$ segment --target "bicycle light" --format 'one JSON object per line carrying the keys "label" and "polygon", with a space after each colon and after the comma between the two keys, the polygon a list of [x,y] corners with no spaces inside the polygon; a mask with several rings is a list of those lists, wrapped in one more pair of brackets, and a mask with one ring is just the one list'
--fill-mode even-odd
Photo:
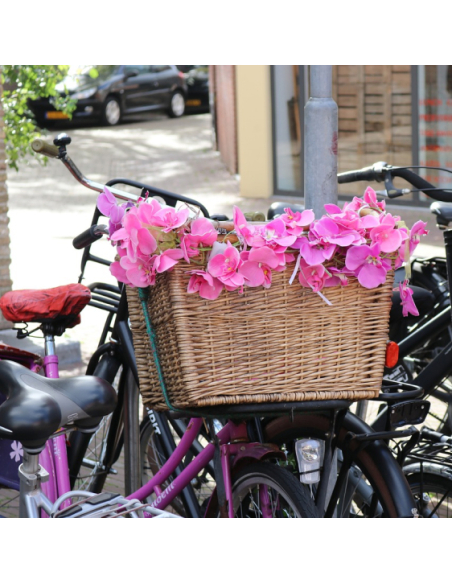
{"label": "bicycle light", "polygon": [[389,341],[386,346],[385,365],[388,368],[394,368],[397,363],[399,359],[399,348],[398,344],[392,341]]}
{"label": "bicycle light", "polygon": [[323,463],[324,449],[324,442],[314,439],[300,439],[295,442],[295,448],[299,471],[300,473],[300,481],[305,484],[311,484],[319,482],[320,478],[320,469]]}

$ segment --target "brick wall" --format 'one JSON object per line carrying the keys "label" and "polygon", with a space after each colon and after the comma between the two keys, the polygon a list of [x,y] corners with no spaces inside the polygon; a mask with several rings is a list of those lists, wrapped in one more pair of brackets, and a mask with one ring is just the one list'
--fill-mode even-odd
{"label": "brick wall", "polygon": [[[2,91],[2,87],[0,82],[0,297],[7,291],[11,290],[12,284],[10,277],[10,246],[8,210],[8,197],[6,183],[5,136],[4,131],[3,109],[1,99]],[[11,328],[11,323],[4,320],[0,312],[0,329]]]}
{"label": "brick wall", "polygon": [[211,66],[211,72],[213,68],[213,76],[211,73],[211,84],[213,80],[214,92],[216,140],[218,149],[222,159],[229,171],[233,174],[238,173],[237,144],[236,111],[235,86],[235,65]]}

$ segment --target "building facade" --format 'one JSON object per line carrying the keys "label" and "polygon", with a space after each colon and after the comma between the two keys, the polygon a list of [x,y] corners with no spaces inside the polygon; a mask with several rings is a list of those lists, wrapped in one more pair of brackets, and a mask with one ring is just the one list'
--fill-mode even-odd
{"label": "building facade", "polygon": [[[338,106],[338,172],[360,168],[382,160],[397,166],[426,166],[420,172],[427,180],[443,188],[452,188],[452,174],[435,171],[435,167],[444,167],[452,170],[452,67],[440,65],[417,66],[403,65],[339,65],[333,67],[333,96]],[[266,66],[240,66],[212,66],[217,140],[217,146],[230,171],[240,174],[242,195],[250,197],[269,197],[276,195],[303,197],[304,107],[309,95],[309,67],[288,65]],[[363,185],[359,183],[352,185],[340,185],[339,194],[344,195],[362,194]],[[403,199],[405,204],[426,204],[425,195],[414,193]],[[225,74],[224,67],[228,67],[228,78]]]}

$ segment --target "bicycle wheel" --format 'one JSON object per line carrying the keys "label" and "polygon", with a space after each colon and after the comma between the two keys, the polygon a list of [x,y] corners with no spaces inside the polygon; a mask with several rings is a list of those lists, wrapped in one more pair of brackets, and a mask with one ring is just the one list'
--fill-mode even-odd
{"label": "bicycle wheel", "polygon": [[407,480],[417,503],[421,517],[430,518],[452,518],[452,479],[429,472],[422,473],[418,472],[407,476]]}
{"label": "bicycle wheel", "polygon": [[[302,484],[295,476],[285,469],[271,462],[253,462],[232,473],[232,494],[234,514],[235,518],[314,518],[318,517],[317,509],[307,486]],[[217,496],[215,491],[207,513],[209,517],[219,517]]]}
{"label": "bicycle wheel", "polygon": [[[140,435],[140,457],[142,473],[142,484],[145,484],[160,470],[167,460],[165,455],[161,437],[156,431],[154,425],[149,419],[145,419],[142,424]],[[195,493],[198,503],[202,509],[205,507],[215,487],[215,481],[212,470],[207,466],[191,481],[191,485]],[[185,517],[189,516],[188,510],[185,507],[182,497],[178,496],[173,501],[170,508],[176,513]],[[196,452],[189,451],[183,462],[186,466],[196,454]],[[169,424],[176,446],[180,439],[173,427]],[[207,444],[207,440],[201,435],[197,438],[203,447]],[[174,477],[172,475],[170,479],[162,484],[162,488],[168,487],[169,483]]]}
{"label": "bicycle wheel", "polygon": [[[360,451],[353,451],[353,465],[349,472],[347,483],[348,490],[342,502],[338,506],[338,517],[413,517],[416,512],[415,504],[407,483],[400,468],[386,444],[376,441],[370,443]],[[329,416],[319,414],[299,414],[292,417],[282,417],[269,421],[264,427],[265,440],[276,444],[287,452],[289,460],[294,459],[294,441],[303,438],[315,438],[325,441],[331,429]],[[336,436],[336,445],[339,450],[343,450],[345,438],[348,432],[359,434],[373,432],[361,419],[348,412],[345,416]]]}
{"label": "bicycle wheel", "polygon": [[[116,412],[104,417],[96,430],[91,436],[83,454],[83,459],[80,464],[74,484],[73,489],[99,493],[105,488],[126,495],[124,486],[125,473],[130,471],[125,470],[124,477],[117,478],[119,472],[112,466],[118,459],[122,450],[122,439],[123,421],[122,414],[118,416]],[[124,384],[130,382],[129,370],[124,370],[122,366],[117,373],[112,384],[118,395],[124,395]],[[78,435],[76,439],[84,440],[83,436]],[[73,443],[71,435],[68,442]]]}

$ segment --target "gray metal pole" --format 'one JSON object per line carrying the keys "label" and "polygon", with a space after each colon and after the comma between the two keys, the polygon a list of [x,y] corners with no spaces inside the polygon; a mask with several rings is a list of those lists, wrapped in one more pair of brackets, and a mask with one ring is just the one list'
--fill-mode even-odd
{"label": "gray metal pole", "polygon": [[310,97],[305,107],[304,118],[304,186],[305,208],[313,210],[317,219],[323,215],[325,204],[337,204],[337,147],[338,125],[338,108],[332,97],[332,65],[322,65],[316,66],[310,65]]}

